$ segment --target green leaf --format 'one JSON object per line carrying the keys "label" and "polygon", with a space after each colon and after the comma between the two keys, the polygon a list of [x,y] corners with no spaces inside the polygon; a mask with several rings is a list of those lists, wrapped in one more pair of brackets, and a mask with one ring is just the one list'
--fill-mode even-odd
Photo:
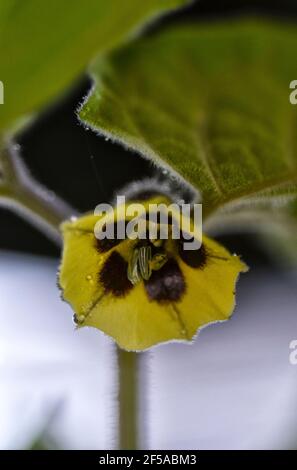
{"label": "green leaf", "polygon": [[232,224],[242,220],[245,214],[248,226],[254,221],[259,224],[264,213],[271,222],[292,220],[290,208],[297,195],[297,135],[296,130],[297,107],[290,103],[290,82],[297,78],[297,30],[293,25],[239,20],[223,24],[175,26],[155,36],[141,39],[114,53],[108,58],[96,62],[91,70],[96,84],[93,91],[80,111],[80,118],[95,130],[120,142],[160,165],[169,167],[202,193],[204,216],[211,229],[232,220]]}
{"label": "green leaf", "polygon": [[22,115],[34,112],[72,83],[83,71],[95,54],[104,52],[116,46],[139,28],[144,22],[169,9],[186,4],[187,0],[124,0],[88,0],[84,2],[80,0],[53,0],[42,2],[38,0],[19,1],[15,0],[1,0],[0,10],[0,79],[3,83],[5,91],[5,104],[0,106],[0,129],[6,128]]}

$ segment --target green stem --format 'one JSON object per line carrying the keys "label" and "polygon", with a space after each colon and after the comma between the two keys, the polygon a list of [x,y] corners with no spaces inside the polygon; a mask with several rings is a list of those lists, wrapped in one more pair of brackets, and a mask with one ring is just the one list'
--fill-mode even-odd
{"label": "green stem", "polygon": [[71,207],[58,197],[35,180],[29,172],[18,153],[18,147],[10,143],[5,146],[0,147],[0,206],[6,208],[15,212],[42,232],[56,243],[61,245],[61,236],[59,227],[62,221],[77,213]]}
{"label": "green stem", "polygon": [[139,404],[138,399],[139,395],[138,390],[139,386],[138,379],[138,366],[139,356],[137,353],[124,351],[118,348],[119,385],[119,450],[134,450],[139,448],[139,432],[138,428],[139,422],[138,418],[139,408]]}

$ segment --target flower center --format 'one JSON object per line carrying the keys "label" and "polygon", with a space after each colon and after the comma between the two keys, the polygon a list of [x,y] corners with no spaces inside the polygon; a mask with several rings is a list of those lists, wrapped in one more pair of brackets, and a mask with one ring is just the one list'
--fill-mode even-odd
{"label": "flower center", "polygon": [[145,241],[136,247],[134,249],[129,261],[127,272],[127,276],[131,283],[134,285],[142,280],[149,280],[153,270],[154,271],[161,269],[168,260],[166,253],[162,249],[162,240],[157,240],[149,242]]}

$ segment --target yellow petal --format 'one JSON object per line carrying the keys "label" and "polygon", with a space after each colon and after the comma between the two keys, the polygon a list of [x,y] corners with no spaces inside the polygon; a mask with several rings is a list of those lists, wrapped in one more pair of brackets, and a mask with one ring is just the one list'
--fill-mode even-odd
{"label": "yellow petal", "polygon": [[242,262],[238,256],[230,254],[226,249],[216,242],[203,235],[203,243],[207,252],[207,261],[205,265],[202,269],[192,268],[183,262],[179,263],[187,281],[187,292],[178,305],[177,303],[177,308],[186,326],[188,336],[192,338],[196,335],[199,328],[215,322],[227,320],[232,315],[235,305],[235,289],[237,280],[240,273],[247,271],[247,266]]}
{"label": "yellow petal", "polygon": [[246,271],[246,267],[237,256],[231,255],[224,247],[204,236],[203,243],[207,256],[205,266],[191,269],[176,253],[172,252],[182,272],[185,284],[185,292],[177,302],[159,302],[150,298],[143,282],[129,288],[124,296],[117,296],[105,289],[100,279],[100,274],[112,252],[118,253],[126,262],[132,252],[135,242],[127,239],[103,254],[98,251],[94,234],[94,226],[99,217],[87,215],[74,222],[66,222],[62,227],[64,238],[64,249],[59,279],[64,299],[70,303],[79,320],[80,326],[91,326],[99,329],[114,339],[120,347],[129,350],[143,350],[160,343],[175,340],[191,341],[200,328],[212,322],[227,320],[233,312],[235,301],[234,289],[239,273]]}

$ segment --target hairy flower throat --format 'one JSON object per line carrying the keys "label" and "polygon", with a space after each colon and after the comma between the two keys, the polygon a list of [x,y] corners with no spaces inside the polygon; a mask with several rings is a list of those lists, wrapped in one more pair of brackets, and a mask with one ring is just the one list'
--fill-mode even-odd
{"label": "hairy flower throat", "polygon": [[168,259],[166,253],[158,249],[153,256],[153,248],[155,252],[156,249],[153,243],[149,242],[135,248],[130,258],[127,271],[127,276],[131,283],[134,285],[142,280],[149,280],[153,271],[159,270],[166,263]]}

